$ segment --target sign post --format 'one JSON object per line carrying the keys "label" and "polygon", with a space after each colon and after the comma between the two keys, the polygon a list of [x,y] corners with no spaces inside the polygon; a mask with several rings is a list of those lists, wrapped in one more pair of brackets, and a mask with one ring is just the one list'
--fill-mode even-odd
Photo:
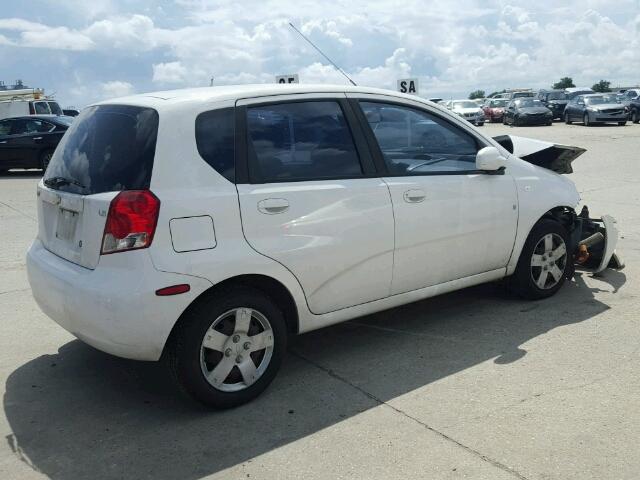
{"label": "sign post", "polygon": [[276,78],[276,83],[280,84],[284,84],[299,83],[299,78],[298,74],[291,74],[287,75],[278,75],[274,78]]}
{"label": "sign post", "polygon": [[409,78],[405,79],[397,79],[397,89],[400,93],[404,93],[409,94],[418,95],[419,91],[418,78]]}

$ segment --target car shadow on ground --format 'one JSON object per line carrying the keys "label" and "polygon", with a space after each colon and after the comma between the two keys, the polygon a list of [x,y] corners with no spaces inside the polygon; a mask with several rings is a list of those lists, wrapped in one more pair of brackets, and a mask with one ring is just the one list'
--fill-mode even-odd
{"label": "car shadow on ground", "polygon": [[[62,346],[57,354],[40,356],[15,370],[7,379],[4,409],[13,433],[5,439],[16,454],[33,468],[56,480],[69,479],[145,478],[194,480],[242,463],[331,426],[375,406],[483,362],[492,360],[498,376],[504,364],[515,362],[527,354],[521,345],[555,328],[588,320],[610,308],[593,297],[599,289],[587,286],[581,273],[552,299],[530,303],[506,295],[500,284],[483,285],[394,309],[297,337],[279,375],[264,395],[246,406],[226,411],[208,411],[179,394],[160,364],[129,361],[103,354],[75,340]],[[610,271],[598,279],[617,290],[625,283],[624,273]]]}
{"label": "car shadow on ground", "polygon": [[11,170],[3,172],[0,172],[0,180],[6,179],[7,180],[14,179],[18,179],[33,178],[42,177],[44,172],[39,169],[30,169],[28,170]]}

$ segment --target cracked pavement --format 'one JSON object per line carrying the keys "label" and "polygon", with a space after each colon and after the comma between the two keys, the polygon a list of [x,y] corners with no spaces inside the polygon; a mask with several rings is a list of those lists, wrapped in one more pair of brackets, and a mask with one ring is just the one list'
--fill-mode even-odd
{"label": "cracked pavement", "polygon": [[584,147],[588,151],[574,163],[573,179],[594,216],[608,213],[617,218],[622,237],[619,246],[628,266],[621,272],[609,271],[599,277],[581,273],[552,299],[531,303],[507,296],[499,284],[485,285],[393,309],[295,338],[280,375],[259,399],[239,409],[221,412],[208,412],[178,394],[161,365],[116,359],[84,345],[44,316],[33,302],[26,278],[24,254],[36,231],[35,186],[40,177],[37,172],[13,172],[0,178],[0,273],[0,373],[4,390],[0,431],[6,442],[0,446],[0,478],[13,479],[256,479],[599,479],[635,480],[640,469],[640,313],[639,275],[640,237],[640,125],[593,127],[555,123],[553,127],[507,127],[489,124],[481,128],[492,135],[510,133]]}

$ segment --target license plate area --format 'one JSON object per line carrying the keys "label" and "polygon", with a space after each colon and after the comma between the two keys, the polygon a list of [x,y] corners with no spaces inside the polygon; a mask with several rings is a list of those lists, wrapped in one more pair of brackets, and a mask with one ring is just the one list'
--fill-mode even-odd
{"label": "license plate area", "polygon": [[79,217],[79,213],[75,211],[60,208],[58,214],[58,220],[56,226],[55,237],[60,240],[68,242],[72,242],[74,239]]}

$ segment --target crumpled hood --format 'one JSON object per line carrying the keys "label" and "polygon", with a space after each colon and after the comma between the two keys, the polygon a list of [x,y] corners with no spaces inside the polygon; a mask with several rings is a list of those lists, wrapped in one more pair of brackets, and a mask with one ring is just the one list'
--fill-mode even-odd
{"label": "crumpled hood", "polygon": [[523,137],[508,135],[500,135],[492,138],[511,153],[523,160],[533,164],[553,171],[562,174],[568,174],[573,172],[571,164],[575,159],[584,153],[586,149],[578,147],[559,144]]}

